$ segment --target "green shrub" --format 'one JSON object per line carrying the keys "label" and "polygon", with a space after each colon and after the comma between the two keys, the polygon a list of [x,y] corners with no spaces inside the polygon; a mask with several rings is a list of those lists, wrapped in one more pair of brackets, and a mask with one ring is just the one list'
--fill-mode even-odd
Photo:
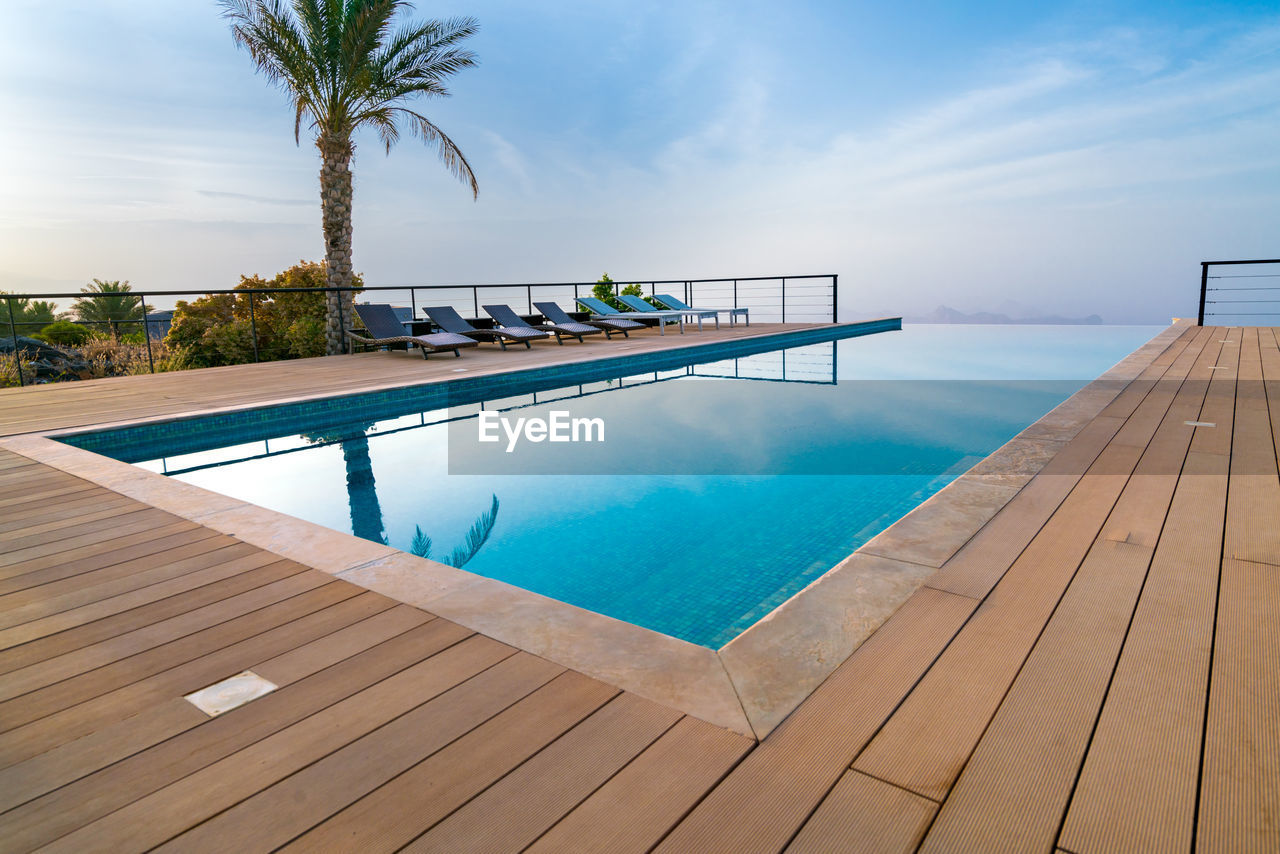
{"label": "green shrub", "polygon": [[[325,297],[323,293],[254,294],[251,314],[249,294],[207,295],[191,302],[179,301],[166,340],[172,352],[181,353],[185,363],[194,368],[250,362],[254,360],[253,330],[256,326],[259,361],[268,361],[325,355]],[[301,262],[268,280],[258,276],[242,276],[235,290],[324,287],[328,282],[324,262]],[[357,274],[352,282],[358,288],[363,282]]]}
{"label": "green shrub", "polygon": [[65,320],[59,320],[46,326],[40,330],[39,336],[42,340],[58,346],[73,347],[79,347],[86,343],[92,336],[91,330],[81,325]]}
{"label": "green shrub", "polygon": [[[616,309],[624,311],[631,309],[615,297],[615,283],[605,272],[593,287],[593,296],[601,300]],[[620,289],[620,293],[624,295],[630,295],[643,297],[643,292],[640,284],[629,284]]]}

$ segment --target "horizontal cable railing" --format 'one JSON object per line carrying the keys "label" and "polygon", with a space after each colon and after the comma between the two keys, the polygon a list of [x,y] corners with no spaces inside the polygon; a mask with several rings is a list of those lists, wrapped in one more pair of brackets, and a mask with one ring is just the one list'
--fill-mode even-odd
{"label": "horizontal cable railing", "polygon": [[[1230,318],[1229,325],[1242,325],[1251,318],[1268,318],[1267,322],[1259,325],[1278,325],[1275,319],[1280,317],[1280,259],[1254,259],[1246,260],[1200,262],[1202,269],[1198,321],[1199,326],[1204,326],[1206,317]],[[1224,271],[1220,268],[1243,267],[1250,272]],[[1253,272],[1259,268],[1267,272]]]}
{"label": "horizontal cable railing", "polygon": [[[520,313],[537,314],[535,302],[555,302],[570,312],[579,309],[576,298],[592,296],[599,282],[560,282],[552,283],[501,283],[445,285],[378,285],[355,288],[255,288],[199,290],[155,290],[106,293],[0,294],[0,303],[6,310],[8,338],[13,342],[12,358],[20,386],[25,384],[18,338],[41,330],[48,323],[18,319],[15,307],[33,300],[44,301],[60,299],[106,301],[105,319],[80,319],[73,322],[86,327],[108,330],[113,337],[141,332],[146,346],[148,370],[155,372],[152,342],[164,337],[169,325],[169,317],[158,317],[146,301],[161,298],[231,295],[247,298],[254,362],[260,361],[257,313],[263,303],[284,294],[353,292],[365,296],[376,293],[379,301],[402,305],[414,321],[425,323],[424,307],[448,305],[466,317],[485,319],[484,304],[507,304]],[[610,282],[615,295],[636,285],[646,297],[668,293],[696,309],[748,309],[752,321],[770,323],[800,322],[809,323],[838,322],[838,276],[834,274],[706,279],[637,280]],[[341,327],[348,328],[351,318],[339,317]]]}

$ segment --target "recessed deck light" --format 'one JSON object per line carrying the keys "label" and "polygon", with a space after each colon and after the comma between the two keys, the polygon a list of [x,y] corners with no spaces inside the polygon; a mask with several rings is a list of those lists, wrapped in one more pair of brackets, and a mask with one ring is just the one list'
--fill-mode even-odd
{"label": "recessed deck light", "polygon": [[1212,422],[1189,421],[1185,421],[1184,424],[1188,426],[1199,427],[1216,427],[1216,423]]}
{"label": "recessed deck light", "polygon": [[213,717],[234,709],[275,690],[278,686],[250,671],[245,671],[183,697],[209,716]]}

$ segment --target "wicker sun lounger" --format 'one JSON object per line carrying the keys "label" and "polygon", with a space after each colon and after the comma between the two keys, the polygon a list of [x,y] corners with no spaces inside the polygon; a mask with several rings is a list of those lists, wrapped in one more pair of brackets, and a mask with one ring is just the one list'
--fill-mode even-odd
{"label": "wicker sun lounger", "polygon": [[714,311],[718,313],[728,313],[731,325],[735,325],[736,315],[741,314],[744,318],[746,325],[750,325],[748,307],[743,307],[708,309],[695,309],[670,294],[654,294],[653,299],[673,310],[698,311]]}
{"label": "wicker sun lounger", "polygon": [[[618,296],[619,300],[636,312],[661,312],[661,309],[655,309],[652,304],[640,297],[632,295],[623,294]],[[688,308],[676,310],[683,316],[693,316],[698,322],[700,331],[702,327],[702,318],[709,317],[715,320],[718,330],[718,314],[713,310],[705,310]]]}
{"label": "wicker sun lounger", "polygon": [[478,342],[466,337],[446,332],[428,335],[408,335],[392,307],[387,304],[358,304],[353,307],[366,330],[346,330],[346,336],[353,341],[371,346],[389,346],[395,344],[404,344],[421,348],[424,359],[432,352],[452,351],[456,357],[460,348],[478,346]]}
{"label": "wicker sun lounger", "polygon": [[679,312],[650,310],[646,312],[636,311],[623,312],[614,308],[598,298],[590,297],[577,297],[575,301],[593,313],[593,320],[601,318],[610,319],[618,318],[654,320],[658,322],[658,327],[661,334],[665,335],[665,326],[667,322],[674,320],[678,323],[682,335],[684,330],[684,315]]}
{"label": "wicker sun lounger", "polygon": [[611,338],[612,332],[621,332],[624,337],[628,337],[628,331],[648,328],[644,324],[620,317],[614,318],[603,318],[582,322],[574,321],[560,306],[552,302],[538,302],[533,305],[548,321],[568,331],[578,328],[593,328],[603,331],[607,338]]}
{"label": "wicker sun lounger", "polygon": [[549,333],[523,326],[511,328],[477,329],[458,314],[456,310],[448,306],[436,306],[423,309],[429,318],[437,325],[448,333],[453,333],[480,340],[497,341],[504,351],[508,341],[524,343],[528,349],[532,341],[550,337]]}
{"label": "wicker sun lounger", "polygon": [[504,304],[484,305],[483,309],[490,315],[499,326],[508,329],[528,328],[556,335],[557,344],[563,344],[563,337],[575,337],[581,344],[585,335],[600,334],[603,330],[599,328],[580,324],[559,325],[547,323],[530,325],[511,308]]}

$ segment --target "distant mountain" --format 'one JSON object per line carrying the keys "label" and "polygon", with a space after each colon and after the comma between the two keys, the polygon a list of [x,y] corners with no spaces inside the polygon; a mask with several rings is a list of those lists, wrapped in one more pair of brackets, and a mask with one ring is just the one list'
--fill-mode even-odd
{"label": "distant mountain", "polygon": [[905,322],[951,324],[1032,324],[1055,325],[1096,325],[1104,323],[1098,314],[1092,314],[1084,318],[1068,318],[1055,315],[1015,318],[1003,313],[979,312],[967,314],[946,306],[940,306],[928,315],[904,318]]}

